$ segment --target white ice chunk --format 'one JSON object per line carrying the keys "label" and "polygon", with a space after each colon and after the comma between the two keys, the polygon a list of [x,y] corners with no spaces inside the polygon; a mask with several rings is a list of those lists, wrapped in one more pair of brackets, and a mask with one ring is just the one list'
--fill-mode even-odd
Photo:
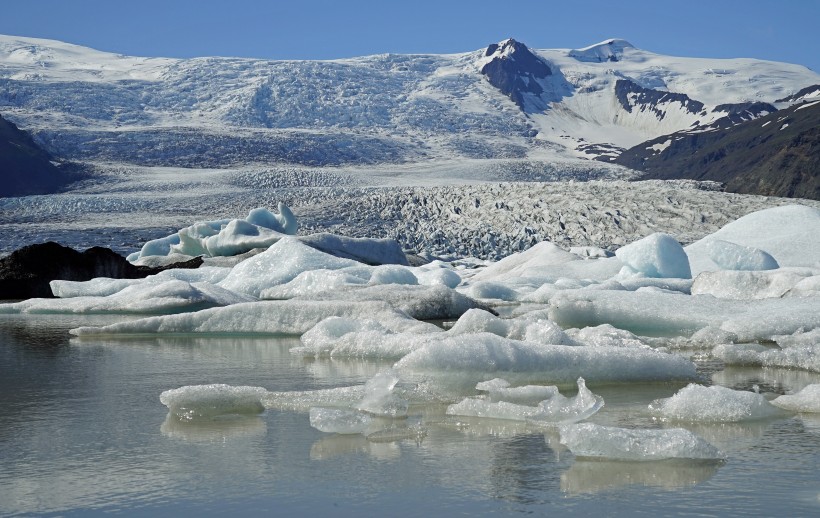
{"label": "white ice chunk", "polygon": [[749,247],[744,246],[718,239],[714,239],[707,242],[705,246],[706,251],[710,259],[720,268],[724,270],[744,270],[749,271],[766,270],[770,270],[779,268],[777,261],[768,253],[757,248]]}
{"label": "white ice chunk", "polygon": [[604,458],[631,461],[651,461],[676,458],[681,459],[722,459],[723,455],[718,449],[693,433],[683,429],[663,429],[659,430],[639,429],[628,429],[604,426],[590,423],[561,426],[560,431],[562,444],[566,445],[576,457],[585,457]]}
{"label": "white ice chunk", "polygon": [[547,282],[554,282],[561,278],[591,279],[603,281],[615,275],[622,266],[621,262],[615,258],[601,259],[592,261],[582,259],[575,254],[568,252],[549,242],[543,241],[523,252],[511,255],[486,267],[473,276],[471,281],[475,282],[482,281],[505,282],[512,279],[525,278],[537,279],[538,286]]}
{"label": "white ice chunk", "polygon": [[373,419],[370,415],[356,410],[340,408],[333,408],[315,407],[310,409],[309,413],[310,425],[315,428],[323,432],[329,433],[348,434],[366,434],[372,424]]}
{"label": "white ice chunk", "polygon": [[162,392],[160,396],[160,401],[169,408],[170,412],[182,419],[188,420],[230,414],[255,414],[260,413],[265,410],[260,400],[269,392],[265,389],[260,387],[242,386],[234,386],[221,384],[185,386]]}
{"label": "white ice chunk", "polygon": [[294,279],[280,286],[273,286],[261,291],[260,297],[264,299],[278,300],[309,296],[331,290],[337,290],[349,286],[367,284],[367,280],[361,276],[355,275],[346,269],[330,270],[322,269],[306,271],[299,274]]}
{"label": "white ice chunk", "polygon": [[546,311],[532,311],[513,319],[502,319],[486,311],[479,309],[472,309],[464,313],[448,332],[449,335],[457,335],[487,332],[510,339],[527,341],[545,344],[558,344],[571,345],[575,344],[561,329],[558,325],[550,321]]}
{"label": "white ice chunk", "polygon": [[662,233],[656,233],[636,241],[617,250],[615,254],[620,261],[633,272],[652,278],[675,278],[688,279],[692,277],[688,258],[682,247],[672,236]]}
{"label": "white ice chunk", "polygon": [[[703,272],[699,274],[692,285],[691,294],[708,294],[720,298],[742,300],[781,297],[788,293],[800,282],[813,275],[814,270],[804,268],[798,269],[793,268],[765,271],[746,271],[724,270],[712,272]],[[809,296],[815,293],[803,293],[802,296]]]}
{"label": "white ice chunk", "polygon": [[780,266],[815,267],[820,263],[820,239],[816,239],[820,232],[820,209],[799,205],[789,205],[758,211],[747,215],[725,226],[716,232],[686,247],[686,251],[689,256],[693,274],[721,269],[711,260],[708,245],[713,240],[723,240],[739,245],[768,251]]}
{"label": "white ice chunk", "polygon": [[131,284],[109,296],[79,296],[62,299],[31,299],[17,303],[0,305],[0,313],[125,313],[148,314],[169,314],[248,302],[254,298],[232,292],[209,283],[190,283],[178,280],[168,280],[163,282]]}
{"label": "white ice chunk", "polygon": [[705,327],[715,327],[736,335],[739,341],[747,342],[771,339],[773,335],[791,334],[800,329],[809,329],[820,327],[820,297],[809,297],[739,301],[718,299],[708,295],[688,295],[657,292],[643,292],[575,290],[558,293],[550,300],[549,318],[564,328],[579,328],[607,324],[644,336],[688,336]]}
{"label": "white ice chunk", "polygon": [[267,288],[284,284],[296,278],[300,273],[312,270],[334,270],[354,266],[361,266],[361,264],[351,260],[338,258],[312,248],[302,243],[295,238],[284,238],[273,245],[264,252],[256,255],[236,265],[220,284],[222,286],[233,291],[258,297]]}
{"label": "white ice chunk", "polygon": [[315,300],[346,302],[383,301],[412,317],[421,320],[428,320],[458,318],[470,309],[484,307],[482,304],[452,289],[442,285],[432,286],[390,284],[369,286],[363,288],[349,287],[343,290],[327,291],[312,295],[308,298]]}
{"label": "white ice chunk", "polygon": [[76,336],[126,334],[178,334],[183,333],[232,334],[301,335],[319,322],[330,316],[339,316],[376,319],[388,323],[396,329],[411,329],[419,323],[383,302],[348,302],[292,301],[267,301],[239,304],[189,313],[147,318],[100,327],[82,327],[69,331]]}
{"label": "white ice chunk", "polygon": [[372,378],[365,384],[364,391],[364,396],[355,408],[373,415],[389,417],[399,417],[407,415],[408,402],[395,394],[394,391],[396,384],[400,381],[398,376],[395,371],[389,370],[378,374]]}
{"label": "white ice chunk", "polygon": [[[525,393],[530,397],[536,393],[546,396],[536,407],[504,400],[497,401],[481,398],[466,398],[462,402],[448,406],[446,413],[452,415],[526,421],[541,424],[557,424],[577,422],[594,414],[604,405],[603,398],[594,394],[586,388],[583,378],[577,380],[579,392],[574,398],[567,398],[559,393],[557,387],[520,387],[516,389],[494,387],[490,389],[491,396],[502,397],[507,395],[520,400]],[[476,386],[489,387],[490,381]],[[495,385],[500,385],[494,379]]]}
{"label": "white ice chunk", "polygon": [[397,265],[381,265],[373,268],[370,278],[370,285],[390,284],[409,285],[418,285],[419,283],[417,278],[409,268]]}
{"label": "white ice chunk", "polygon": [[351,259],[364,264],[373,265],[393,264],[407,266],[408,262],[398,242],[392,239],[356,238],[325,233],[319,233],[299,237],[300,241],[311,247],[337,257]]}
{"label": "white ice chunk", "polygon": [[570,329],[566,331],[566,334],[577,343],[588,346],[597,347],[621,347],[643,349],[651,348],[650,346],[644,343],[634,334],[624,330],[618,329],[608,324],[604,324],[594,327],[588,327],[581,329]]}
{"label": "white ice chunk", "polygon": [[820,413],[820,384],[812,384],[807,386],[797,393],[789,395],[783,395],[776,398],[771,402],[773,405],[793,412],[816,413]]}
{"label": "white ice chunk", "polygon": [[739,391],[720,386],[705,386],[691,383],[669,398],[657,400],[650,405],[650,411],[659,417],[670,419],[697,422],[734,422],[768,418],[782,414],[781,410],[770,404],[763,395],[757,393],[745,391]]}
{"label": "white ice chunk", "polygon": [[439,261],[435,261],[425,266],[414,268],[413,270],[418,280],[419,284],[431,286],[442,285],[451,288],[456,288],[462,281],[461,276],[453,270],[447,267]]}
{"label": "white ice chunk", "polygon": [[490,333],[479,333],[444,338],[412,352],[397,362],[396,368],[403,371],[456,378],[466,378],[457,381],[467,382],[471,379],[487,379],[504,372],[504,378],[516,382],[532,380],[547,381],[554,383],[570,383],[582,376],[591,382],[636,381],[652,381],[678,379],[694,379],[695,367],[693,363],[682,357],[650,350],[623,348],[575,347],[560,345],[545,345],[506,339]]}
{"label": "white ice chunk", "polygon": [[519,294],[512,288],[505,284],[496,282],[484,281],[480,281],[472,284],[465,290],[466,294],[473,298],[482,299],[496,299],[506,301],[514,301],[519,299]]}
{"label": "white ice chunk", "polygon": [[372,358],[397,360],[416,349],[420,348],[437,339],[435,335],[444,334],[441,329],[432,324],[419,322],[411,328],[406,328],[406,332],[400,333],[385,326],[390,326],[390,321],[380,322],[368,319],[355,319],[331,317],[320,322],[301,337],[302,346],[289,349],[292,354],[304,356],[342,358]]}
{"label": "white ice chunk", "polygon": [[737,345],[723,344],[714,348],[712,354],[728,365],[740,365],[774,367],[808,370],[814,372],[820,372],[820,342],[813,343],[803,343],[789,346],[782,349],[747,344]]}
{"label": "white ice chunk", "polygon": [[85,296],[93,296],[104,297],[118,292],[129,286],[139,285],[144,287],[150,284],[161,284],[171,280],[179,280],[191,283],[216,283],[223,279],[229,272],[229,268],[203,267],[193,269],[169,269],[141,279],[112,279],[101,277],[86,281],[77,281],[57,280],[49,281],[52,292],[56,297],[67,298]]}
{"label": "white ice chunk", "polygon": [[481,382],[476,385],[476,390],[487,392],[488,399],[492,402],[497,402],[502,401],[520,404],[533,404],[553,397],[559,393],[556,386],[529,385],[517,387],[510,387],[510,383],[501,378],[494,378],[492,380]]}

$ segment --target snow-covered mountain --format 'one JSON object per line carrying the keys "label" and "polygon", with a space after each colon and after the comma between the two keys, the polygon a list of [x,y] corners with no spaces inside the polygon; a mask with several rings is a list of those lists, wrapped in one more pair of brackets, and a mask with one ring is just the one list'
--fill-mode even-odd
{"label": "snow-covered mountain", "polygon": [[624,149],[659,136],[687,129],[706,127],[727,116],[749,119],[813,96],[820,76],[803,66],[749,59],[712,59],[663,56],[639,49],[624,40],[610,40],[582,49],[533,50],[511,38],[475,52],[447,55],[380,55],[331,61],[274,61],[234,58],[165,59],[121,56],[55,41],[0,35],[0,114],[29,132],[52,154],[63,159],[188,167],[222,167],[253,163],[321,166],[425,163],[469,159],[494,159],[532,163],[614,157]]}

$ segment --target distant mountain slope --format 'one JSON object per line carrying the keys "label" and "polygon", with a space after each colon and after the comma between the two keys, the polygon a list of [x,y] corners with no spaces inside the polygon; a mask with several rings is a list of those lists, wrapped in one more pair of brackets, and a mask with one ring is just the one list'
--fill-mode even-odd
{"label": "distant mountain slope", "polygon": [[623,152],[614,162],[648,173],[642,178],[711,180],[725,183],[729,192],[805,198],[820,200],[820,100],[815,100],[778,111],[761,118],[744,122],[732,127],[706,131],[674,133],[648,141]]}
{"label": "distant mountain slope", "polygon": [[52,158],[48,153],[35,144],[31,137],[25,132],[19,129],[12,123],[0,117],[0,197],[17,196],[52,193],[64,186],[67,181],[67,176],[63,173],[51,162]]}
{"label": "distant mountain slope", "polygon": [[617,156],[622,150],[665,134],[710,125],[732,113],[741,119],[757,117],[772,106],[787,107],[807,86],[820,84],[820,75],[798,65],[750,59],[709,59],[665,56],[642,50],[624,40],[612,39],[581,49],[532,49],[512,38],[472,52],[446,55],[379,55],[327,61],[283,61],[209,57],[189,59],[142,58],[116,55],[56,41],[0,35],[0,113],[26,130],[54,156],[75,161],[104,161],[156,166],[225,167],[247,164],[297,164],[313,166],[400,164],[455,160],[524,160],[544,163]]}

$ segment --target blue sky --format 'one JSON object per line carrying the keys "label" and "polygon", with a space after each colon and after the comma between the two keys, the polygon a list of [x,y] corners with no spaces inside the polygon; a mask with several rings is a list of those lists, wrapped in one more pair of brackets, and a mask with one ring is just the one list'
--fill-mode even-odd
{"label": "blue sky", "polygon": [[55,39],[128,55],[182,57],[219,55],[279,59],[327,59],[383,53],[450,53],[470,51],[511,36],[535,48],[578,48],[612,37],[624,38],[640,48],[663,54],[705,57],[751,57],[801,64],[820,72],[820,40],[816,26],[820,18],[820,0],[690,0],[681,2],[622,0],[549,1],[510,0],[432,1],[296,0],[284,1],[148,0],[130,1],[108,0],[20,0],[3,4],[0,33]]}

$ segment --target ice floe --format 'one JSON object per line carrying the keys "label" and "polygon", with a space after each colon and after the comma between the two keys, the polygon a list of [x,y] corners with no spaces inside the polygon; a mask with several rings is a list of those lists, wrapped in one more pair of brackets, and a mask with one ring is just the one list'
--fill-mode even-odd
{"label": "ice floe", "polygon": [[[478,384],[476,388],[480,390],[484,389],[489,391],[489,398],[467,398],[458,403],[449,406],[445,412],[449,415],[466,416],[524,421],[542,425],[554,425],[576,422],[587,418],[596,413],[604,404],[604,400],[587,389],[583,378],[578,378],[578,392],[576,396],[568,398],[559,393],[557,387],[526,386],[508,389],[506,380],[497,379]],[[530,406],[519,402],[535,397],[544,397],[536,406]]]}
{"label": "ice floe", "polygon": [[692,277],[688,257],[682,246],[672,236],[662,233],[656,233],[618,249],[615,253],[616,257],[625,265],[620,275],[627,278],[632,275],[638,275],[653,278],[678,278],[687,279]]}
{"label": "ice floe", "polygon": [[721,460],[724,456],[718,449],[688,430],[680,429],[629,429],[605,426],[589,423],[566,425],[560,427],[561,443],[567,446],[576,457],[602,458],[632,461],[643,461],[673,459],[692,459]]}
{"label": "ice floe", "polygon": [[811,384],[794,394],[782,395],[771,401],[773,405],[793,412],[820,413],[820,384]]}
{"label": "ice floe", "polygon": [[675,420],[697,422],[734,422],[769,418],[782,415],[782,411],[768,402],[764,396],[758,393],[745,391],[740,391],[720,386],[706,386],[695,384],[689,384],[671,397],[653,402],[650,406],[650,411],[658,417]]}
{"label": "ice floe", "polygon": [[160,401],[170,410],[168,411],[181,419],[188,420],[213,417],[228,414],[256,414],[264,411],[264,407],[261,402],[262,397],[267,394],[267,390],[261,387],[241,386],[234,386],[222,384],[212,384],[208,385],[193,385],[165,391],[160,394]]}

